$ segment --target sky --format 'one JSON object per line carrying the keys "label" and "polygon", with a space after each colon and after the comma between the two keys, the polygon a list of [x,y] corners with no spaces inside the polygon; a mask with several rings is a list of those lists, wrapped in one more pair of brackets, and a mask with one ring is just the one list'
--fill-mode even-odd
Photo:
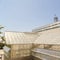
{"label": "sky", "polygon": [[6,28],[3,28],[7,31],[16,31],[25,32],[29,31],[28,32],[33,30],[31,29],[35,29],[35,28],[43,26],[47,24],[55,22],[53,20],[55,13],[60,19],[60,0],[0,0],[0,25],[4,26]]}

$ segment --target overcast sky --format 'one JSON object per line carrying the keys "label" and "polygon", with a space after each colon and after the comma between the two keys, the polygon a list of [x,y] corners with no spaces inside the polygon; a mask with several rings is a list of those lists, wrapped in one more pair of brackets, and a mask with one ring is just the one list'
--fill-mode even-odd
{"label": "overcast sky", "polygon": [[53,18],[55,14],[60,18],[60,0],[0,0],[0,24],[4,26],[5,28],[5,30],[10,31],[18,31],[22,32],[26,31],[30,31],[35,28],[38,27],[48,24],[53,22]]}

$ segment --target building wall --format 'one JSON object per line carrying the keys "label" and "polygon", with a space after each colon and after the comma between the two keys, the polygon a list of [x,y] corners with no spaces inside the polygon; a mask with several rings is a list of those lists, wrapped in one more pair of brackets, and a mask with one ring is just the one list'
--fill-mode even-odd
{"label": "building wall", "polygon": [[11,45],[11,58],[17,58],[29,56],[31,55],[31,52],[32,44],[22,44],[18,45]]}
{"label": "building wall", "polygon": [[50,48],[49,49],[53,50],[60,51],[60,45],[54,45]]}
{"label": "building wall", "polygon": [[49,44],[51,45],[47,44],[37,44],[36,43],[35,48],[40,48],[53,50],[58,51],[60,51],[60,45],[55,44],[57,45]]}

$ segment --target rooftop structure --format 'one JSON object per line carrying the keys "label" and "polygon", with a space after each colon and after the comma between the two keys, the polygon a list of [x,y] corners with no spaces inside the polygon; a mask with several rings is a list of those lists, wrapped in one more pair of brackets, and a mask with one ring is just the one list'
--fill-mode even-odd
{"label": "rooftop structure", "polygon": [[54,21],[54,22],[58,22],[59,21],[57,16],[55,14]]}

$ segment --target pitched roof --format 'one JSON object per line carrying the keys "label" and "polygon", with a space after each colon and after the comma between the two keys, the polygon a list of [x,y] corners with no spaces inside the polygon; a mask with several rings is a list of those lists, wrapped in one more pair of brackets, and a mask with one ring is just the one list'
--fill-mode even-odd
{"label": "pitched roof", "polygon": [[36,28],[31,31],[35,32],[41,32],[46,30],[50,30],[51,29],[60,27],[60,21],[50,24],[45,25],[41,27]]}
{"label": "pitched roof", "polygon": [[[60,44],[60,22],[56,22],[56,23],[51,24],[41,28],[42,29],[39,28],[38,30],[31,32],[5,32],[6,44],[27,44],[31,43],[38,44]],[[39,32],[36,32],[37,31]]]}
{"label": "pitched roof", "polygon": [[35,33],[21,32],[5,32],[5,36],[6,44],[26,44],[33,43],[33,42],[37,36],[37,34]]}
{"label": "pitched roof", "polygon": [[60,44],[60,28],[56,28],[56,29],[47,30],[47,31],[40,32],[38,37],[35,41],[34,43],[37,44]]}

